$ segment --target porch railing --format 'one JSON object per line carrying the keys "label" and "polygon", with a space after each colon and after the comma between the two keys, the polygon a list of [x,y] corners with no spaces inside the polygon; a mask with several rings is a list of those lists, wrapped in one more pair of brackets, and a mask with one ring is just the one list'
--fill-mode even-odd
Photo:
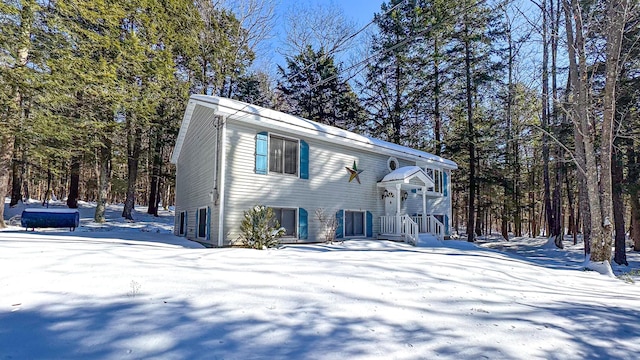
{"label": "porch railing", "polygon": [[428,215],[426,221],[425,220],[426,226],[426,230],[425,232],[433,234],[437,237],[438,240],[443,240],[444,238],[444,224],[432,215]]}
{"label": "porch railing", "polygon": [[398,235],[403,237],[406,242],[416,245],[420,231],[420,226],[408,215],[397,215],[393,216],[381,216],[381,233],[389,235]]}
{"label": "porch railing", "polygon": [[381,233],[386,234],[393,234],[406,235],[399,227],[402,223],[402,218],[407,217],[418,226],[418,233],[429,233],[435,235],[440,240],[444,240],[444,224],[441,222],[433,215],[428,215],[424,218],[421,216],[411,216],[404,215],[400,216],[381,216]]}
{"label": "porch railing", "polygon": [[403,215],[401,218],[401,232],[405,237],[405,241],[413,245],[416,245],[418,241],[419,231],[419,225],[415,222],[407,215]]}

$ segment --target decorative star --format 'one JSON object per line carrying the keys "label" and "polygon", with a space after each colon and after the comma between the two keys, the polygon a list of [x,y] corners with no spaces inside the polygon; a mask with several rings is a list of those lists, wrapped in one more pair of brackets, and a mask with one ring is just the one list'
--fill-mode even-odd
{"label": "decorative star", "polygon": [[345,168],[350,175],[349,182],[353,181],[355,178],[360,185],[361,183],[359,178],[359,174],[363,172],[363,170],[358,170],[356,164],[355,160],[352,168],[345,167]]}

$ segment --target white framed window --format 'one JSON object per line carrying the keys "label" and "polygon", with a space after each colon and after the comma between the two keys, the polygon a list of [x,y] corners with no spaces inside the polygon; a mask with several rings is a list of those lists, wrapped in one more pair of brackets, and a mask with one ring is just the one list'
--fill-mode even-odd
{"label": "white framed window", "polygon": [[187,225],[186,220],[186,213],[185,211],[181,211],[179,215],[178,226],[178,235],[182,236],[186,235],[186,229]]}
{"label": "white framed window", "polygon": [[297,237],[298,219],[298,209],[294,208],[281,208],[271,207],[274,213],[276,219],[280,226],[284,228],[285,232],[284,237]]}
{"label": "white framed window", "polygon": [[434,187],[431,187],[427,188],[427,191],[432,192],[443,194],[444,188],[443,183],[444,185],[443,176],[443,171],[439,169],[431,168],[426,168],[426,173],[431,177],[434,182]]}
{"label": "white framed window", "polygon": [[207,235],[207,209],[206,207],[202,207],[197,210],[198,212],[198,217],[197,215],[198,221],[196,230],[196,234],[197,238],[206,239]]}
{"label": "white framed window", "polygon": [[299,140],[271,134],[269,136],[269,172],[274,173],[290,175],[298,175],[298,158]]}
{"label": "white framed window", "polygon": [[345,210],[344,215],[344,233],[345,237],[352,237],[365,236],[366,225],[365,221],[366,217],[364,211],[353,211]]}

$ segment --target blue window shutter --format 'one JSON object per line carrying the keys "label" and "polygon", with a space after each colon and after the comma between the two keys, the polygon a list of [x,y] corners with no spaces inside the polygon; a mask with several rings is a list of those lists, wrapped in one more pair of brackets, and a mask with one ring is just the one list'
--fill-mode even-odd
{"label": "blue window shutter", "polygon": [[207,207],[207,211],[206,228],[206,240],[210,240],[210,236],[211,230],[210,232],[211,218],[211,211],[210,207]]}
{"label": "blue window shutter", "polygon": [[302,208],[299,208],[298,215],[299,219],[298,230],[298,235],[299,239],[303,239],[304,240],[308,239],[308,214],[306,210]]}
{"label": "blue window shutter", "polygon": [[261,132],[256,135],[256,141],[255,164],[255,172],[258,174],[267,174],[267,167],[268,145],[268,132]]}
{"label": "blue window shutter", "polygon": [[448,196],[447,183],[447,173],[443,171],[443,190],[444,188],[443,194],[445,197]]}
{"label": "blue window shutter", "polygon": [[336,214],[337,223],[336,230],[336,239],[340,239],[344,237],[344,212],[343,210],[339,210]]}
{"label": "blue window shutter", "polygon": [[417,193],[417,189],[411,189],[411,193],[417,194],[415,193]]}
{"label": "blue window shutter", "polygon": [[308,179],[309,177],[309,146],[305,141],[301,140],[300,141],[300,178],[303,179]]}
{"label": "blue window shutter", "polygon": [[366,212],[366,237],[370,237],[369,238],[373,237],[373,215],[371,212],[367,211]]}
{"label": "blue window shutter", "polygon": [[445,235],[450,235],[449,224],[449,220],[448,215],[444,215],[444,225]]}

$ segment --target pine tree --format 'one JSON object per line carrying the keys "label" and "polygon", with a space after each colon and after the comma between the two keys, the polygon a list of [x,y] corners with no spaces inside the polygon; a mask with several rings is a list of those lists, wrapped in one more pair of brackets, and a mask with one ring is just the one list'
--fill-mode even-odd
{"label": "pine tree", "polygon": [[356,130],[361,123],[363,112],[358,100],[348,83],[341,79],[338,68],[334,63],[333,57],[325,53],[324,49],[314,51],[310,45],[305,51],[291,59],[287,59],[287,69],[279,67],[279,73],[283,78],[277,88],[282,94],[286,104],[283,110],[307,119],[350,130]]}

